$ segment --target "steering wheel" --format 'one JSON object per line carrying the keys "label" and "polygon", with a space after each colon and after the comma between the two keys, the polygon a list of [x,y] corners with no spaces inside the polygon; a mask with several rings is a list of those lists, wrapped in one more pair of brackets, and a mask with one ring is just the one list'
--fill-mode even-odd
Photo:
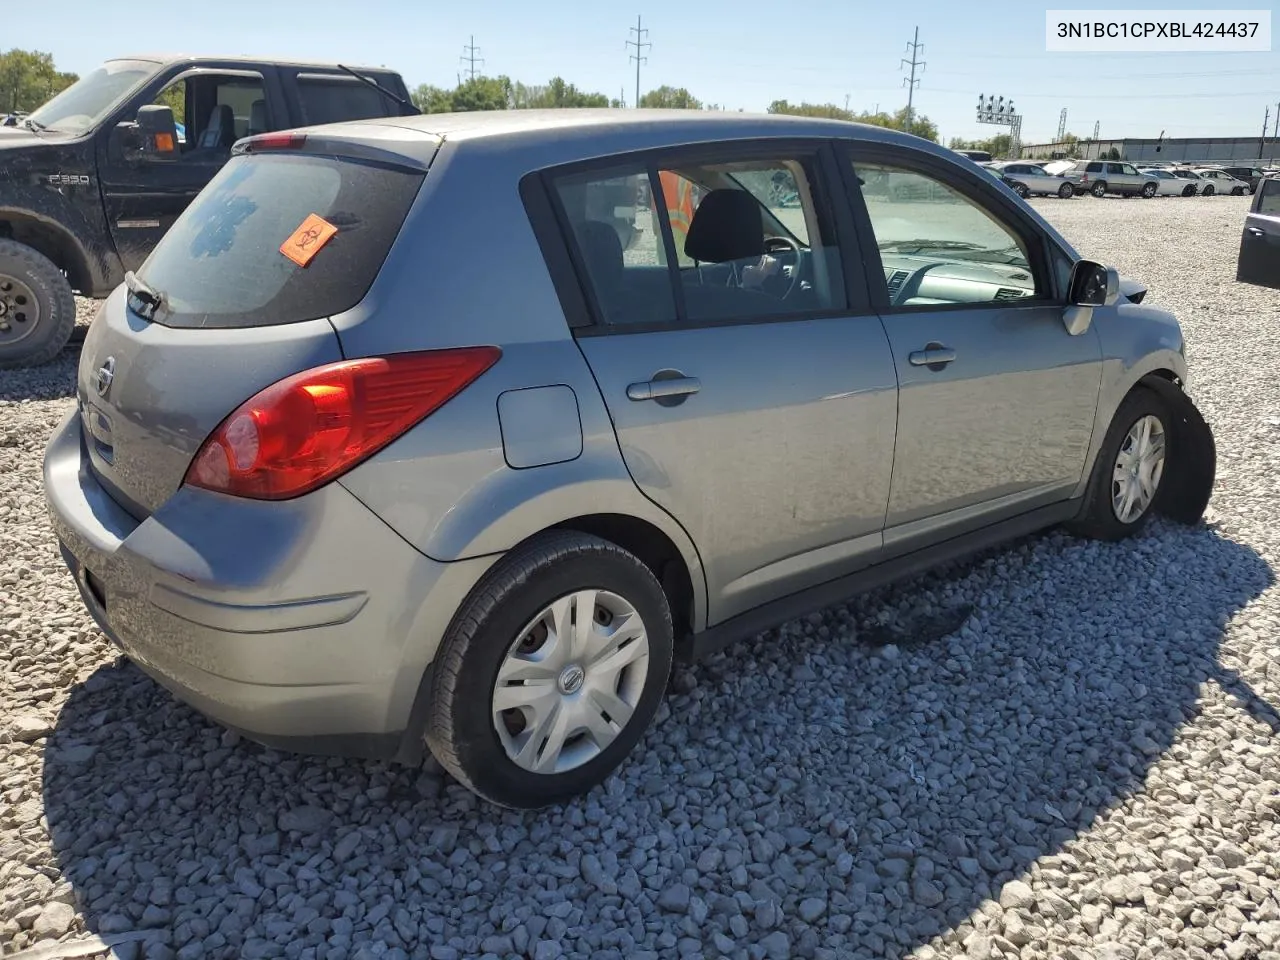
{"label": "steering wheel", "polygon": [[787,299],[794,293],[800,281],[800,269],[802,261],[802,249],[798,242],[787,236],[770,236],[765,241],[765,249],[767,254],[788,251],[793,254],[794,262],[789,284],[785,292],[781,295],[780,299]]}

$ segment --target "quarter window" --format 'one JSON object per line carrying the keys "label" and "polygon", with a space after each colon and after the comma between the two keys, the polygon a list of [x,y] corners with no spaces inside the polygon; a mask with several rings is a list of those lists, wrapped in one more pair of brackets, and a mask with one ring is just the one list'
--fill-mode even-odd
{"label": "quarter window", "polygon": [[1048,294],[1036,281],[1025,242],[993,212],[935,177],[911,169],[881,164],[856,164],[856,172],[879,251],[892,306],[903,307],[946,304],[971,304],[1014,301]]}
{"label": "quarter window", "polygon": [[1280,179],[1270,179],[1262,181],[1260,188],[1261,192],[1257,212],[1262,215],[1274,217],[1280,217]]}
{"label": "quarter window", "polygon": [[554,186],[571,232],[586,283],[595,298],[599,318],[607,324],[708,323],[802,316],[846,307],[839,252],[816,189],[816,179],[807,158],[780,158],[658,164],[654,169],[636,167],[557,178]]}

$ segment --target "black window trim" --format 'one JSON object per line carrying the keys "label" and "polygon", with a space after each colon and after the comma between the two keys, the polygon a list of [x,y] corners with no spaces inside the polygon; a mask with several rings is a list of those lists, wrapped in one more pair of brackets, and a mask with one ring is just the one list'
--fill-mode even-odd
{"label": "black window trim", "polygon": [[[872,303],[883,316],[927,312],[957,312],[993,309],[1031,309],[1065,305],[1065,293],[1054,266],[1054,251],[1069,261],[1067,252],[1057,247],[1046,233],[1014,203],[1012,194],[1006,196],[997,184],[955,163],[914,148],[863,141],[847,140],[841,146],[841,172],[847,179],[846,191],[859,234],[858,248],[864,251],[866,280]],[[936,180],[999,217],[999,222],[1026,244],[1032,275],[1039,289],[1047,290],[1048,294],[1024,298],[1018,301],[983,301],[975,303],[891,305],[882,261],[867,207],[859,186],[855,169],[858,162],[890,165],[917,172]]]}
{"label": "black window trim", "polygon": [[[521,196],[572,333],[577,336],[619,335],[876,315],[864,279],[859,277],[856,265],[862,261],[832,139],[821,137],[762,138],[758,137],[673,145],[629,151],[551,166],[527,173],[520,181]],[[651,196],[661,197],[657,170],[707,162],[734,162],[755,159],[779,160],[811,158],[818,182],[812,185],[827,207],[818,209],[822,229],[834,232],[845,304],[839,307],[757,317],[688,321],[668,219],[660,217],[677,313],[676,320],[651,323],[612,324],[605,322],[553,183],[554,179],[628,167],[649,176]]]}

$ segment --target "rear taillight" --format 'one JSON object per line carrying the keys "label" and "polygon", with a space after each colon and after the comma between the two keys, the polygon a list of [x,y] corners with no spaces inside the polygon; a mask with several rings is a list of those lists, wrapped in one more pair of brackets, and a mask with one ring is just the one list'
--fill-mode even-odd
{"label": "rear taillight", "polygon": [[243,498],[278,500],[302,495],[332,480],[381,449],[451,399],[493,365],[502,354],[498,347],[480,346],[337,362],[299,373],[267,387],[235,410],[205,441],[188,469],[185,483]]}
{"label": "rear taillight", "polygon": [[260,150],[300,149],[306,144],[306,135],[301,133],[279,132],[251,136],[240,145],[240,152],[250,152]]}

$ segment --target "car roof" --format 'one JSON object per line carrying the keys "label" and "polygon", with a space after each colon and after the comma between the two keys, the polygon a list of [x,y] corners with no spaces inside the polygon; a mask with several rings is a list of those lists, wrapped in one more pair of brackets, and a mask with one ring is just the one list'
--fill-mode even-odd
{"label": "car roof", "polygon": [[567,109],[481,111],[367,119],[325,125],[324,134],[357,140],[386,134],[373,128],[388,127],[419,133],[424,143],[429,138],[459,146],[509,150],[547,157],[548,165],[649,149],[660,149],[728,140],[763,139],[846,139],[910,147],[958,162],[968,162],[940,144],[887,128],[845,121],[786,115],[673,109],[573,108]]}
{"label": "car roof", "polygon": [[[334,62],[303,60],[289,57],[251,56],[236,54],[197,54],[179,53],[157,54],[153,53],[110,57],[108,61],[129,60],[148,62],[164,65],[188,62],[207,61],[250,64],[267,64],[340,70],[339,65]],[[359,70],[372,72],[397,73],[394,69],[383,66],[377,67],[348,62],[343,65]]]}

